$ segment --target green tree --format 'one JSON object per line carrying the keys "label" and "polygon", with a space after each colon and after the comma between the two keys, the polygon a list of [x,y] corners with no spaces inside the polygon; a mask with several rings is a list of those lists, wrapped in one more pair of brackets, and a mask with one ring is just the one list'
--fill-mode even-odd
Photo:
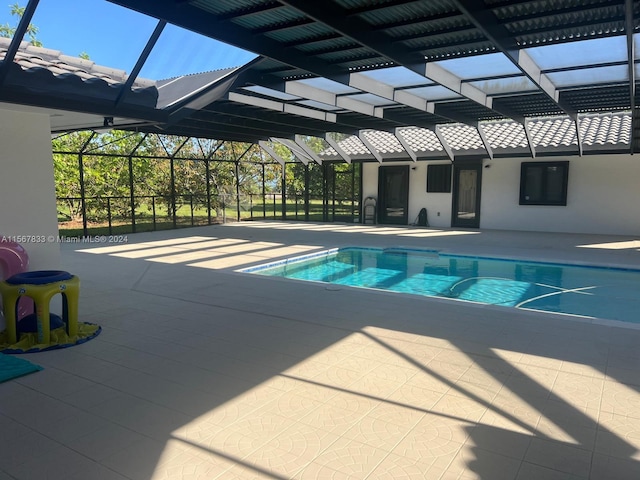
{"label": "green tree", "polygon": [[[0,25],[0,37],[7,38],[12,38],[14,35],[20,20],[24,15],[26,7],[20,6],[17,2],[9,6],[10,10],[10,16],[18,18],[14,25],[8,22]],[[29,43],[34,46],[39,47],[43,46],[42,42],[37,37],[40,28],[30,22],[25,33],[29,38]],[[87,52],[83,51],[78,56],[83,59],[90,60],[90,56]]]}
{"label": "green tree", "polygon": [[[114,202],[113,206],[115,214],[127,217],[131,212],[128,156],[133,152],[142,155],[155,151],[153,137],[144,138],[143,134],[120,131],[114,131],[91,138],[92,132],[71,132],[52,140],[53,152],[75,152],[73,153],[54,153],[54,174],[56,186],[56,196],[66,206],[64,214],[74,221],[81,219],[79,154],[84,146],[83,171],[85,198],[90,200],[86,203],[88,220],[97,221],[103,220],[107,214],[106,197],[124,197]],[[134,179],[142,188],[137,191],[136,195],[147,195],[155,174],[152,158],[138,158],[132,163]],[[136,200],[134,208],[140,205],[140,200]],[[101,155],[93,155],[97,150]]]}
{"label": "green tree", "polygon": [[[8,38],[12,38],[15,33],[17,26],[25,11],[26,7],[20,6],[17,2],[9,6],[10,10],[10,15],[17,18],[15,25],[9,24],[11,23],[0,24],[0,37]],[[27,28],[26,33],[30,40],[30,44],[38,47],[42,47],[42,43],[37,39],[38,27],[30,23]]]}

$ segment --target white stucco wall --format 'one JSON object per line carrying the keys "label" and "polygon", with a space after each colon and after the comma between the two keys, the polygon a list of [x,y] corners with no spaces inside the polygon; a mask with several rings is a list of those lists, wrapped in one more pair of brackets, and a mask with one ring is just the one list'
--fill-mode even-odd
{"label": "white stucco wall", "polygon": [[[482,171],[481,228],[578,233],[599,233],[629,235],[640,235],[640,157],[624,154],[598,155],[546,157],[537,159],[517,158],[504,158],[482,161],[489,166]],[[522,161],[570,161],[567,206],[519,206],[520,170]],[[445,163],[447,162],[410,162],[384,163],[384,165],[410,165],[417,168],[410,173],[409,199],[409,224],[414,222],[421,208],[427,208],[429,224],[433,227],[450,227],[452,199],[451,193],[426,193],[426,176],[428,163]],[[363,164],[363,196],[377,196],[378,163]]]}
{"label": "white stucco wall", "polygon": [[592,155],[580,157],[547,157],[538,160],[542,161],[569,160],[569,169],[567,206],[519,206],[520,165],[525,159],[499,159],[484,162],[492,166],[483,170],[481,214],[481,228],[586,233],[628,234],[640,235],[640,157],[622,154],[618,155]]}
{"label": "white stucco wall", "polygon": [[[451,223],[451,212],[452,202],[450,193],[426,193],[427,169],[427,164],[446,163],[451,162],[409,162],[385,162],[384,165],[410,165],[409,190],[409,207],[408,218],[410,224],[415,222],[421,209],[426,207],[428,215],[428,221],[431,227],[449,227]],[[364,163],[363,168],[363,198],[369,196],[378,197],[378,170],[380,163]]]}
{"label": "white stucco wall", "polygon": [[[29,113],[0,109],[0,236],[33,236],[40,240],[58,236],[50,125],[48,114]],[[39,242],[21,242],[30,257],[30,270],[55,269],[60,268],[60,252],[59,243],[47,241]]]}

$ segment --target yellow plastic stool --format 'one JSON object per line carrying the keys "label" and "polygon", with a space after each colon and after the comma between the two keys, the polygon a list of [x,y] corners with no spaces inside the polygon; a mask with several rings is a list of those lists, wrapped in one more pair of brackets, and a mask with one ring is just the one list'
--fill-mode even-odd
{"label": "yellow plastic stool", "polygon": [[18,300],[23,296],[29,297],[34,301],[37,319],[38,341],[42,344],[50,344],[50,301],[54,295],[60,293],[62,297],[63,310],[62,319],[66,326],[68,336],[75,336],[78,332],[78,318],[79,278],[67,272],[46,270],[18,273],[0,283],[0,292],[3,302],[3,309],[6,325],[8,341],[12,344],[17,342],[17,310]]}

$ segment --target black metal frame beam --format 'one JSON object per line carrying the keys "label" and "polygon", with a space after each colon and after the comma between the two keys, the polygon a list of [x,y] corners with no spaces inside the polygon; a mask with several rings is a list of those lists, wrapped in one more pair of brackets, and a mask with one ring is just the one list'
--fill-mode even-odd
{"label": "black metal frame beam", "polygon": [[39,0],[29,0],[27,5],[16,29],[10,44],[0,65],[0,86],[2,86],[10,69],[23,38],[29,27],[30,22],[35,12],[39,2]]}
{"label": "black metal frame beam", "polygon": [[176,25],[203,35],[258,54],[327,78],[338,78],[346,73],[333,65],[315,58],[311,58],[292,48],[283,47],[281,43],[264,36],[254,36],[248,35],[249,31],[228,21],[224,21],[204,10],[188,4],[177,4],[172,0],[156,0],[152,2],[145,0],[108,0],[108,1],[153,17],[166,20]]}
{"label": "black metal frame beam", "polygon": [[[425,77],[425,61],[424,56],[404,48],[399,48],[388,35],[382,35],[379,31],[372,28],[370,24],[358,18],[345,18],[345,11],[332,2],[310,2],[303,0],[278,0],[282,3],[290,6],[319,22],[336,30],[346,37],[350,38],[364,46],[369,48],[397,65],[401,65]],[[521,120],[519,116],[513,116],[513,112],[498,111],[494,109],[501,116],[514,118],[517,122]]]}
{"label": "black metal frame beam", "polygon": [[115,102],[116,106],[120,104],[126,95],[130,90],[135,80],[139,74],[143,66],[165,27],[167,23],[166,21],[160,20],[157,24],[141,54],[126,81],[121,88]]}
{"label": "black metal frame beam", "polygon": [[640,123],[640,119],[636,111],[635,98],[636,94],[635,77],[635,49],[633,36],[635,23],[633,8],[633,0],[625,0],[625,28],[627,49],[628,61],[629,91],[630,103],[632,119],[632,138],[630,144],[630,154],[635,153],[635,134],[636,126]]}

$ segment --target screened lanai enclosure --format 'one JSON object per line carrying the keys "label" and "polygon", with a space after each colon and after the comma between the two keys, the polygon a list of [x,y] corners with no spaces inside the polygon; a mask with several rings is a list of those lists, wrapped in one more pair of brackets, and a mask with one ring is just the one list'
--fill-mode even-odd
{"label": "screened lanai enclosure", "polygon": [[359,222],[362,163],[310,162],[305,155],[299,160],[293,147],[274,142],[264,146],[274,154],[276,161],[256,144],[177,136],[116,131],[101,133],[91,131],[63,134],[53,139],[58,221],[62,233],[89,235],[96,234],[119,234],[257,219],[284,219],[306,221]]}
{"label": "screened lanai enclosure", "polygon": [[[634,157],[640,147],[640,112],[637,86],[640,63],[640,1],[452,0],[334,0],[322,2],[295,0],[111,0],[99,3],[106,15],[51,0],[29,0],[12,37],[0,38],[0,109],[46,115],[54,138],[59,219],[63,227],[88,233],[94,229],[134,231],[258,218],[361,222],[361,204],[367,197],[378,197],[377,223],[410,224],[424,207],[431,210],[430,226],[636,234],[639,227],[635,220],[637,164]],[[29,43],[29,24],[46,25],[52,10],[78,24],[91,24],[95,33],[127,20],[140,34],[136,39],[108,37],[116,57],[103,64],[70,52]],[[541,172],[560,168],[567,182],[528,181],[524,172]],[[393,167],[401,180],[397,189],[382,188]],[[427,173],[441,169],[447,182],[434,186]],[[473,182],[459,181],[473,170]],[[526,196],[534,186],[536,202]],[[457,201],[466,194],[476,202]]]}

